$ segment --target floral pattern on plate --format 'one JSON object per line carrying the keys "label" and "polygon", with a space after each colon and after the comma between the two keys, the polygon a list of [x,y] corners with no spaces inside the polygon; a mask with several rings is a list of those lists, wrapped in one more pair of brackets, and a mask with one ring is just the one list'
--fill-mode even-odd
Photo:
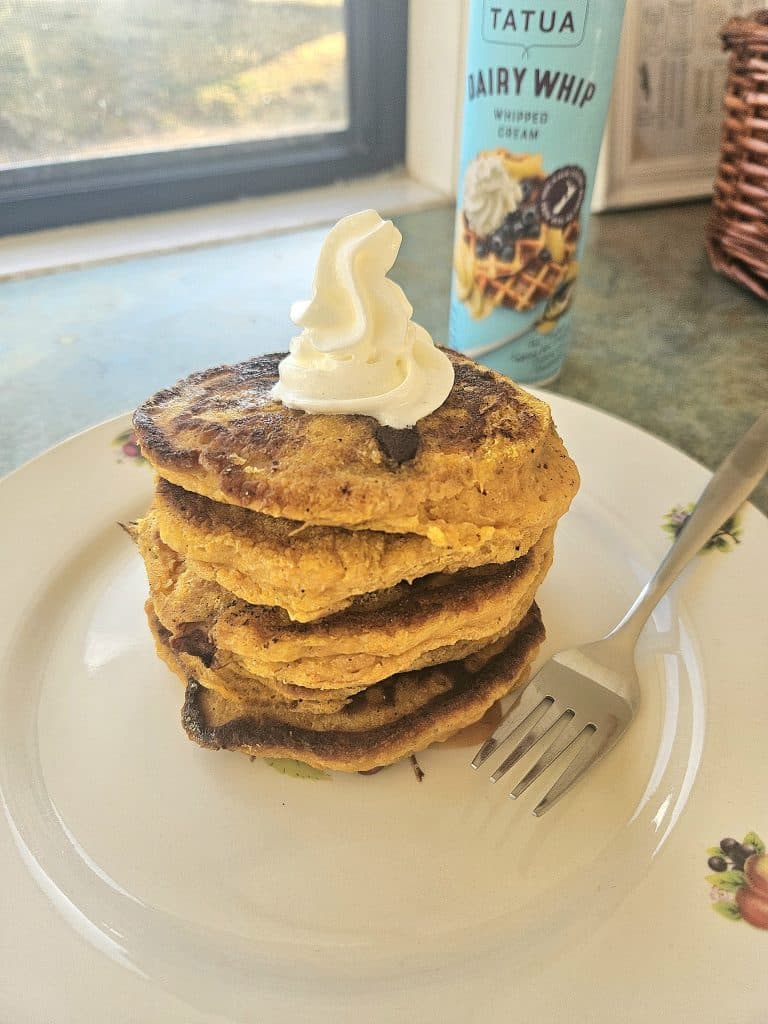
{"label": "floral pattern on plate", "polygon": [[[741,527],[738,511],[724,522],[703,547],[703,551],[713,550],[728,551],[741,542]],[[662,528],[674,538],[678,536],[693,512],[695,507],[695,502],[684,506],[675,506],[665,515]]]}
{"label": "floral pattern on plate", "polygon": [[127,459],[133,462],[137,465],[145,464],[146,460],[141,453],[134,431],[132,429],[128,429],[117,435],[112,441],[112,445],[120,449],[120,454],[117,461],[122,462]]}
{"label": "floral pattern on plate", "polygon": [[757,928],[768,930],[768,857],[765,844],[755,832],[748,832],[741,842],[732,837],[724,837],[717,846],[708,848],[708,865],[713,873],[706,876],[706,880],[711,886],[710,893],[713,909],[722,916],[734,921],[743,920]]}

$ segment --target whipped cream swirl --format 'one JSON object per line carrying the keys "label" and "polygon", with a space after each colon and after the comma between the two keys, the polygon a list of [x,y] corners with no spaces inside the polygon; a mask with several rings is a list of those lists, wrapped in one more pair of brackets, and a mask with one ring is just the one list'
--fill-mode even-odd
{"label": "whipped cream swirl", "polygon": [[426,330],[411,320],[413,310],[401,288],[385,276],[395,261],[402,237],[391,221],[383,221],[373,209],[343,218],[331,229],[322,247],[316,269],[311,300],[294,303],[290,313],[292,321],[304,330],[290,341],[290,353],[279,364],[279,379],[271,394],[288,407],[312,413],[369,415],[385,426],[405,429],[438,408],[446,399],[455,381],[453,367],[446,354],[437,348]]}
{"label": "whipped cream swirl", "polygon": [[482,154],[470,163],[465,174],[463,196],[463,209],[470,227],[481,237],[489,235],[502,224],[507,215],[517,210],[523,198],[522,188],[519,182],[508,173],[503,157],[498,154]]}

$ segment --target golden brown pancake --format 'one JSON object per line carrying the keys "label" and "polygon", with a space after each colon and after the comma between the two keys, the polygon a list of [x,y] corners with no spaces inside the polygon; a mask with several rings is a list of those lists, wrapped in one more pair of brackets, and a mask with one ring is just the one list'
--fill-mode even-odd
{"label": "golden brown pancake", "polygon": [[204,747],[240,751],[252,756],[295,758],[319,768],[347,771],[364,771],[395,762],[449,736],[481,718],[495,702],[524,681],[544,634],[538,609],[534,604],[516,631],[491,658],[457,661],[414,672],[401,673],[362,692],[338,713],[318,716],[285,713],[261,705],[229,700],[201,685],[197,679],[186,673],[162,638],[158,638],[159,652],[168,665],[187,685],[181,721],[190,738]]}
{"label": "golden brown pancake", "polygon": [[449,350],[456,382],[444,405],[405,431],[385,428],[366,416],[311,415],[287,408],[270,396],[282,354],[261,356],[239,364],[202,371],[153,396],[136,411],[134,425],[143,454],[163,478],[214,500],[301,523],[423,535],[438,546],[479,546],[500,530],[511,534],[542,531],[565,512],[578,486],[578,473],[556,434],[548,406],[503,376]]}
{"label": "golden brown pancake", "polygon": [[194,677],[204,686],[234,701],[246,702],[250,705],[268,707],[281,711],[300,711],[320,714],[338,711],[347,704],[356,691],[339,690],[327,691],[278,684],[246,674],[224,658],[219,660],[214,649],[204,638],[191,636],[176,638],[165,628],[157,617],[151,599],[145,603],[145,610],[158,655],[168,663],[168,651],[173,655],[172,667]]}
{"label": "golden brown pancake", "polygon": [[[302,526],[291,520],[276,518],[236,506],[217,502],[157,478],[153,511],[162,540],[185,557],[190,568],[199,576],[215,582],[249,603],[280,606],[296,621],[311,621],[349,607],[357,596],[374,589],[381,590],[436,572],[452,572],[485,564],[506,562],[525,554],[541,536],[542,520],[513,532],[499,530],[476,548],[436,546],[423,536],[317,526]],[[558,511],[560,495],[543,491],[548,512]],[[546,477],[544,484],[556,484],[555,478]]]}
{"label": "golden brown pancake", "polygon": [[323,689],[363,688],[398,672],[467,657],[516,627],[530,605],[552,559],[552,530],[522,558],[505,564],[426,577],[390,590],[386,595],[371,594],[352,609],[309,623],[293,623],[282,609],[248,604],[191,571],[182,557],[161,541],[151,514],[137,524],[138,545],[147,568],[154,610],[162,623],[177,639],[191,633],[203,635],[216,651],[242,673],[301,686]]}

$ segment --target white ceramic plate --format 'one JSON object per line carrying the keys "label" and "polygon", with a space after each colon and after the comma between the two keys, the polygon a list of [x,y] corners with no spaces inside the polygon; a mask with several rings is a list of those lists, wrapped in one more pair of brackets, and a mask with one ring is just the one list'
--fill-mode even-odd
{"label": "white ceramic plate", "polygon": [[[659,607],[638,648],[645,702],[632,731],[580,786],[540,821],[530,814],[546,783],[516,802],[467,766],[472,750],[434,748],[419,757],[426,776],[419,784],[407,763],[370,777],[337,775],[320,781],[292,778],[240,755],[198,749],[179,727],[180,685],[154,656],[142,609],[146,585],[138,556],[116,523],[140,515],[151,494],[151,471],[113,440],[129,426],[125,417],[81,434],[19,470],[0,485],[3,585],[0,633],[0,785],[6,816],[0,825],[0,1020],[23,1022],[129,1022],[507,1020],[758,1022],[768,1013],[768,931],[734,917],[736,877],[713,889],[707,859],[723,836],[768,835],[765,581],[768,577],[768,522],[750,506],[740,514],[739,543],[704,553]],[[669,546],[663,518],[675,506],[694,501],[709,477],[705,469],[639,430],[562,398],[548,396],[562,433],[583,474],[582,491],[559,529],[555,565],[540,595],[551,649],[604,633],[619,617]]]}

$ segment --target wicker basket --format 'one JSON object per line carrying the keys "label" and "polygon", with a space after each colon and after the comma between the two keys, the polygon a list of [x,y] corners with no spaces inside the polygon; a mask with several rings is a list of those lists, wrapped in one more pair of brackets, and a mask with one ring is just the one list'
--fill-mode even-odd
{"label": "wicker basket", "polygon": [[707,229],[707,247],[713,267],[748,288],[763,300],[768,301],[768,10],[760,10],[747,17],[734,17],[725,26],[721,34],[725,48],[731,51],[724,104],[725,108],[720,160],[715,185],[711,214]]}

